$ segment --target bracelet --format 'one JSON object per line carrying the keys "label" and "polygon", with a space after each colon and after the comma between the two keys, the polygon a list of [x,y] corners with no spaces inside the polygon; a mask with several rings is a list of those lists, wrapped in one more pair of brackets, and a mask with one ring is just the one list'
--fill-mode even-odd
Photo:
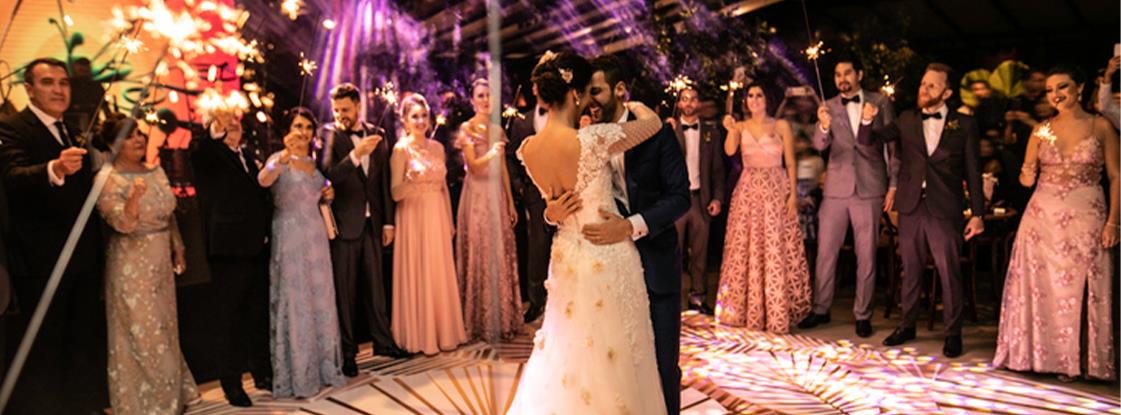
{"label": "bracelet", "polygon": [[1121,224],[1115,223],[1116,222],[1107,221],[1107,223],[1105,223],[1109,226],[1116,227],[1121,227]]}

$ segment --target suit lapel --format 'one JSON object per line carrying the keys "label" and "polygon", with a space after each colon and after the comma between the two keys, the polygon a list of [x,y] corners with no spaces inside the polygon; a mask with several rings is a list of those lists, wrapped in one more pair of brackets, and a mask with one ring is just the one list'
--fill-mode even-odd
{"label": "suit lapel", "polygon": [[837,126],[841,128],[845,137],[849,137],[849,142],[855,141],[852,132],[852,127],[846,107],[840,103],[840,95],[838,95],[833,102],[834,110],[834,114],[840,114],[839,120],[836,120]]}
{"label": "suit lapel", "polygon": [[948,151],[947,142],[952,139],[952,134],[951,123],[956,123],[958,117],[956,111],[948,111],[939,140],[934,152],[929,157],[933,157],[940,154],[941,152]]}
{"label": "suit lapel", "polygon": [[930,155],[926,146],[926,139],[921,114],[921,110],[917,109],[913,111],[914,118],[913,127],[914,137],[917,137],[918,141],[917,145],[924,159],[929,159]]}
{"label": "suit lapel", "polygon": [[25,108],[20,114],[24,121],[32,130],[33,136],[37,135],[42,137],[48,142],[44,144],[50,150],[52,154],[56,155],[64,149],[52,132],[48,126],[44,125],[40,119],[32,112],[30,108]]}

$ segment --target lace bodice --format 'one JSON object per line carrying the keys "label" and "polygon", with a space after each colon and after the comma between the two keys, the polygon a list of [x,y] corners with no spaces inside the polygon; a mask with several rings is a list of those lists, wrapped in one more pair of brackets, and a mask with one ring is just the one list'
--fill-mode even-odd
{"label": "lace bodice", "polygon": [[[647,121],[634,121],[623,124],[608,123],[596,124],[579,129],[577,135],[580,147],[577,169],[577,178],[572,192],[582,200],[582,209],[558,225],[561,230],[567,228],[578,229],[582,224],[600,222],[599,210],[603,209],[613,213],[619,213],[612,194],[610,160],[613,155],[623,152],[653,136],[661,126],[657,119]],[[548,194],[548,189],[542,188],[532,174],[531,170],[527,168],[527,173],[544,197]],[[522,154],[524,147],[532,138],[524,141],[517,151],[518,158],[523,159]]]}
{"label": "lace bodice", "polygon": [[746,127],[741,130],[741,139],[740,146],[742,159],[745,167],[752,168],[761,168],[782,167],[783,143],[781,137],[773,131],[766,133],[761,138],[756,139]]}
{"label": "lace bodice", "polygon": [[1062,154],[1061,149],[1051,141],[1042,139],[1039,146],[1038,161],[1026,163],[1023,167],[1025,173],[1031,176],[1035,175],[1037,168],[1039,172],[1038,183],[1041,188],[1047,188],[1056,189],[1064,193],[1076,188],[1099,185],[1104,164],[1104,150],[1100,139],[1092,134],[1075,145],[1073,151],[1068,155]]}
{"label": "lace bodice", "polygon": [[422,192],[427,191],[439,191],[444,189],[447,170],[442,154],[433,150],[432,146],[427,145],[423,148],[417,148],[413,146],[398,144],[407,156],[404,169],[404,179],[416,191]]}

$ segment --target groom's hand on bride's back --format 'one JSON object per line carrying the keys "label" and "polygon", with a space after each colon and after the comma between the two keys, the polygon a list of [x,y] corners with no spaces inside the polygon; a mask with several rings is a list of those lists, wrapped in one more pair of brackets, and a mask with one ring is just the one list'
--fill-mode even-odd
{"label": "groom's hand on bride's back", "polygon": [[585,238],[592,243],[598,245],[608,245],[624,241],[632,236],[633,232],[633,226],[630,221],[614,213],[600,208],[599,214],[603,222],[583,226],[582,231]]}
{"label": "groom's hand on bride's back", "polygon": [[544,214],[547,223],[555,226],[561,223],[569,216],[577,212],[582,206],[582,200],[570,191],[568,191],[558,196],[554,196],[554,191],[550,188],[549,196]]}

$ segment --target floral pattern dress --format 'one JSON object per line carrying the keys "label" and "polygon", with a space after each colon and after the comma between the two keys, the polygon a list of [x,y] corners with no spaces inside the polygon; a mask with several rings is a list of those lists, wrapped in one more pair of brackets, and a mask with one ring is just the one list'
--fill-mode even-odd
{"label": "floral pattern dress", "polygon": [[1104,149],[1100,138],[1092,136],[1081,140],[1068,156],[1050,141],[1040,139],[1039,162],[1023,165],[1024,174],[1034,176],[1039,168],[1038,185],[1027,206],[1016,237],[1005,283],[994,366],[1018,370],[1107,379],[1116,379],[1113,352],[1111,288],[1112,262],[1110,252],[1101,247],[1101,233],[1107,218],[1107,204],[1100,182],[1104,161]]}
{"label": "floral pattern dress", "polygon": [[744,168],[731,199],[715,316],[720,324],[745,327],[750,330],[764,330],[775,333],[787,333],[792,323],[800,321],[810,310],[811,293],[803,237],[798,218],[788,213],[787,201],[792,191],[786,169],[782,166],[783,144],[781,137],[772,131],[757,139],[745,127],[742,131],[741,152]]}
{"label": "floral pattern dress", "polygon": [[[162,169],[158,167],[143,173],[123,173],[107,166],[100,174],[109,176],[97,203],[98,210],[112,230],[108,243],[105,276],[105,291],[108,337],[108,373],[110,402],[114,414],[178,414],[200,393],[180,350],[175,285],[172,258],[172,248],[183,246],[174,215],[176,198]],[[145,180],[147,188],[139,201],[139,215],[131,218],[125,211],[127,196],[136,179]]]}

